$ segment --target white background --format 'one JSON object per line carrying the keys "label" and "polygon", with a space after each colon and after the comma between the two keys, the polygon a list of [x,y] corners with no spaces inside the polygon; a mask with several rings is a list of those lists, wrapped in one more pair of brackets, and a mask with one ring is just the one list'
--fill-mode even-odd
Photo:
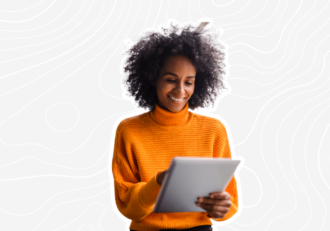
{"label": "white background", "polygon": [[119,120],[144,111],[127,98],[121,84],[122,78],[120,67],[125,40],[135,38],[148,29],[156,29],[171,18],[181,22],[196,22],[202,18],[211,18],[215,26],[224,30],[221,39],[228,47],[228,81],[232,92],[220,100],[211,113],[221,117],[226,125],[231,139],[233,154],[244,159],[244,164],[236,176],[239,181],[240,203],[239,215],[225,223],[214,222],[213,230],[330,230],[330,161],[329,157],[330,141],[330,85],[329,81],[330,67],[330,1],[226,1],[170,0],[166,1],[128,0],[59,0],[1,1],[0,3],[0,230],[40,231],[49,230],[71,231],[128,230],[130,221],[119,213],[114,202],[113,180],[111,171],[114,131]]}

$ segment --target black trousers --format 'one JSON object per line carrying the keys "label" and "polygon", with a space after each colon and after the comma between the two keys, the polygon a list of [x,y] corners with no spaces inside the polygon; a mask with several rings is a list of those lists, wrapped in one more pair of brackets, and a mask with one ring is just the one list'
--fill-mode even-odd
{"label": "black trousers", "polygon": [[[181,229],[179,230],[199,231],[211,231],[213,230],[211,226],[212,225],[204,225],[202,226],[198,226],[186,229]],[[162,231],[177,231],[177,229],[161,229],[163,230],[159,230]],[[130,228],[130,231],[137,231],[135,230],[131,230]]]}

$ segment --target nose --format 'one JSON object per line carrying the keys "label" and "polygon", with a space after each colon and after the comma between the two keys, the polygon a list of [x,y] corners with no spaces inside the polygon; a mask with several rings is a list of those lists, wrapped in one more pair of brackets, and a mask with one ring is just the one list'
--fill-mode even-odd
{"label": "nose", "polygon": [[175,89],[177,94],[180,95],[184,95],[185,93],[184,82],[178,82],[177,86],[176,84],[176,89]]}

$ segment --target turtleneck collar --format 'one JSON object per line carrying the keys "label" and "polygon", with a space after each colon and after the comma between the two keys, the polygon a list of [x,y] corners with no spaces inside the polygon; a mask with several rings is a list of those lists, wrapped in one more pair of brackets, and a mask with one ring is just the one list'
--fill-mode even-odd
{"label": "turtleneck collar", "polygon": [[157,104],[156,104],[154,109],[150,112],[151,117],[157,122],[163,125],[183,125],[187,123],[189,119],[190,115],[188,110],[189,106],[188,101],[181,111],[177,112],[171,112],[166,110],[162,108]]}

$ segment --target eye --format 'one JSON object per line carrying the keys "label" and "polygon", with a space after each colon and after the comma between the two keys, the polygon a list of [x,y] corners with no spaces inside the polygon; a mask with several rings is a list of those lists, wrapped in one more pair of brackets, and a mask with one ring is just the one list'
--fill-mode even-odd
{"label": "eye", "polygon": [[[175,80],[166,79],[168,80],[165,81],[171,82],[175,82]],[[194,83],[186,82],[187,85],[192,85]]]}

